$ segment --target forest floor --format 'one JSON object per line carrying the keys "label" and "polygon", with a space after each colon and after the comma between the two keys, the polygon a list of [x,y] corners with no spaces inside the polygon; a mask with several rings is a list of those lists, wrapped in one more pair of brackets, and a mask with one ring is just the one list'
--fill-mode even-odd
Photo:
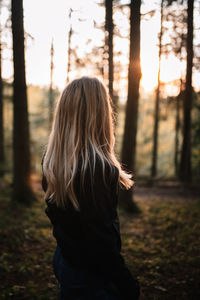
{"label": "forest floor", "polygon": [[[200,197],[198,193],[185,190],[178,186],[162,184],[158,187],[136,186],[134,198],[142,213],[133,216],[124,212],[123,210],[119,210],[122,241],[122,253],[127,264],[135,277],[139,279],[147,300],[200,300]],[[10,205],[10,197],[11,189],[6,183],[1,185],[0,212],[0,299],[39,300],[57,300],[57,283],[52,268],[52,257],[55,247],[55,242],[52,236],[51,226],[44,212],[45,205],[40,183],[35,181],[34,188],[37,193],[38,200],[31,208],[17,205]]]}

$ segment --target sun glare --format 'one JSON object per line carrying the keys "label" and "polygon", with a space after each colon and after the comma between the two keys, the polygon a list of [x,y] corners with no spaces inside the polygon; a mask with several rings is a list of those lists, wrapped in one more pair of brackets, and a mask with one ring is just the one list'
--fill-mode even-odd
{"label": "sun glare", "polygon": [[[151,91],[155,88],[157,84],[158,64],[158,60],[157,56],[156,58],[152,56],[151,60],[148,59],[148,55],[144,55],[146,54],[144,52],[141,58],[141,63],[142,73],[141,84],[145,90],[150,92]],[[168,58],[162,57],[161,64],[161,71],[160,78],[161,82],[166,83],[170,83],[180,78],[181,74],[181,67],[180,63],[178,59],[172,55],[171,54]]]}

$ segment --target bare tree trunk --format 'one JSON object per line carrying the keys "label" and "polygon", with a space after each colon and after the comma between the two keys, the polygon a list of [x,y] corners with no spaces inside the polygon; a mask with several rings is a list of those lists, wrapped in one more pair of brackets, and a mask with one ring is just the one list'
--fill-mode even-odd
{"label": "bare tree trunk", "polygon": [[180,99],[181,95],[179,94],[176,98],[176,115],[175,132],[175,154],[174,158],[175,172],[176,176],[178,175],[178,171],[179,161],[178,157],[179,155],[179,137],[180,121]]}
{"label": "bare tree trunk", "polygon": [[[130,60],[129,64],[128,85],[128,96],[126,108],[125,128],[124,133],[121,159],[122,163],[126,168],[134,173],[135,171],[136,144],[137,126],[138,112],[139,90],[140,81],[141,77],[140,56],[140,13],[141,1],[136,1],[132,0],[130,6],[131,10],[130,19]],[[133,190],[132,188],[128,190],[120,190],[119,201],[120,205],[125,209],[130,212],[134,212],[138,209],[133,201]]]}
{"label": "bare tree trunk", "polygon": [[180,92],[178,96],[176,98],[176,113],[175,130],[175,144],[174,159],[175,173],[177,177],[179,173],[179,140],[180,122],[180,102],[182,98],[183,94],[183,81],[181,77],[180,82]]}
{"label": "bare tree trunk", "polygon": [[[2,57],[1,52],[2,54],[1,36],[1,27],[0,29],[0,176],[3,176],[4,174],[4,164],[5,160],[4,143],[4,125],[3,108],[3,90],[2,73]],[[0,4],[1,6],[1,1],[0,0]],[[1,10],[1,7],[0,8]]]}
{"label": "bare tree trunk", "polygon": [[72,30],[71,18],[73,10],[70,8],[69,16],[70,24],[70,29],[68,35],[68,59],[67,74],[67,81],[66,79],[67,83],[68,83],[70,79],[69,80],[69,76],[71,69],[71,39],[73,31]]}
{"label": "bare tree trunk", "polygon": [[113,81],[114,75],[113,77],[114,72],[113,59],[113,27],[114,29],[113,20],[113,1],[111,0],[105,0],[106,15],[105,20],[106,42],[107,49],[108,55],[108,76],[109,82],[108,84],[109,88],[109,92],[110,96],[113,101],[114,107],[116,107],[116,102],[115,104],[116,99],[113,96]]}
{"label": "bare tree trunk", "polygon": [[13,200],[15,201],[22,202],[28,204],[34,199],[33,193],[30,186],[30,149],[29,126],[28,118],[27,95],[26,86],[25,67],[24,44],[23,10],[23,4],[22,0],[12,0],[12,26],[13,48],[14,75],[13,94],[14,113],[13,118],[13,158],[14,162],[13,191]]}
{"label": "bare tree trunk", "polygon": [[185,182],[190,182],[191,178],[191,111],[193,98],[192,93],[192,78],[193,56],[193,18],[194,0],[188,0],[187,15],[187,62],[186,81],[186,85],[184,97],[184,112],[183,135],[183,139],[181,156],[180,169],[180,179]]}
{"label": "bare tree trunk", "polygon": [[159,37],[159,64],[158,75],[157,80],[158,78],[158,83],[156,93],[155,109],[154,116],[154,122],[153,141],[153,146],[152,161],[151,174],[152,178],[155,178],[157,174],[157,160],[158,144],[158,140],[159,120],[159,114],[160,94],[160,76],[161,64],[162,46],[163,26],[163,6],[164,0],[161,0],[161,14],[160,12],[161,17],[160,21],[161,23],[161,27]]}
{"label": "bare tree trunk", "polygon": [[49,96],[49,128],[51,128],[53,119],[53,106],[54,102],[53,91],[53,71],[54,67],[53,60],[54,52],[53,41],[52,39],[51,50],[50,55],[51,55],[50,72],[50,79]]}

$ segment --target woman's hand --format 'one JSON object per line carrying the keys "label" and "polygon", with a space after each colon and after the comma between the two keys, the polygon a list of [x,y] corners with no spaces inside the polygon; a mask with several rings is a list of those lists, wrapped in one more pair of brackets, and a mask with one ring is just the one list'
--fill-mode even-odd
{"label": "woman's hand", "polygon": [[140,291],[140,295],[138,299],[139,300],[145,300],[145,297],[141,289]]}

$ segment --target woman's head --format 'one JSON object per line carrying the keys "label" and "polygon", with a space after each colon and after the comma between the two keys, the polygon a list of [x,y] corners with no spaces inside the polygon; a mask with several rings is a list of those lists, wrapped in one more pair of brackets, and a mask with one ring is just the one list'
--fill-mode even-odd
{"label": "woman's head", "polygon": [[74,192],[74,179],[77,171],[79,158],[82,158],[82,170],[83,175],[91,161],[90,159],[92,154],[94,163],[93,170],[95,166],[95,157],[98,153],[104,167],[105,161],[118,167],[121,181],[128,189],[133,183],[129,174],[127,174],[121,169],[120,165],[115,156],[114,151],[114,139],[113,127],[114,119],[111,100],[104,85],[96,78],[84,77],[71,81],[63,91],[56,107],[52,128],[50,135],[46,153],[44,158],[43,167],[48,184],[48,188],[45,196],[51,198],[56,202],[58,206],[64,207],[66,203],[66,194],[76,209],[80,208]]}
{"label": "woman's head", "polygon": [[68,149],[68,153],[78,152],[83,149],[87,149],[90,144],[96,147],[96,149],[105,148],[108,152],[113,144],[113,132],[111,106],[109,97],[103,84],[96,78],[83,77],[72,81],[66,86],[56,107],[56,113],[54,121],[53,128],[57,133],[61,148],[65,145]]}

